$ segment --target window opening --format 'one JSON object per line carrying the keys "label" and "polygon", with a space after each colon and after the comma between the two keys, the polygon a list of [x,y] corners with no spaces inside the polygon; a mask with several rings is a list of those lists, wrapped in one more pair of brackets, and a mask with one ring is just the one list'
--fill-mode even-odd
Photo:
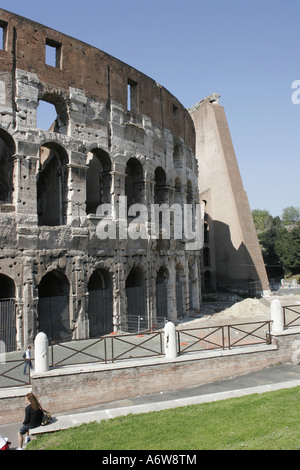
{"label": "window opening", "polygon": [[6,50],[6,37],[7,27],[7,23],[0,21],[0,50]]}
{"label": "window opening", "polygon": [[53,66],[51,67],[61,68],[61,44],[58,43],[54,41],[47,39],[46,40],[46,65]]}
{"label": "window opening", "polygon": [[40,99],[39,104],[37,111],[37,128],[48,131],[51,131],[56,132],[57,122],[57,114],[56,109],[54,105],[46,101],[41,100]]}
{"label": "window opening", "polygon": [[137,83],[129,79],[127,85],[127,110],[129,111],[137,114],[138,110],[137,88]]}

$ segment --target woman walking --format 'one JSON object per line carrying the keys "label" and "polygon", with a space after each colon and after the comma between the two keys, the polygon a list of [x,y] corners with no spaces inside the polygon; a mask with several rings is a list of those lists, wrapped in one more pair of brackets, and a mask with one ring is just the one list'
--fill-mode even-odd
{"label": "woman walking", "polygon": [[23,425],[19,431],[18,436],[18,442],[19,446],[16,450],[22,450],[23,442],[24,435],[26,434],[26,438],[25,443],[27,443],[30,441],[29,434],[29,430],[34,428],[40,426],[42,421],[43,415],[40,405],[36,397],[33,393],[27,393],[25,397],[25,402],[26,400],[27,405],[25,409],[25,418],[23,422]]}

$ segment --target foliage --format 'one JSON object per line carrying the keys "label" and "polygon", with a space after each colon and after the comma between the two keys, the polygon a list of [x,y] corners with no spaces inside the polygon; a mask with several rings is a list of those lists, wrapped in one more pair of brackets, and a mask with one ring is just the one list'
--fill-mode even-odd
{"label": "foliage", "polygon": [[300,429],[299,425],[300,415],[299,397],[300,387],[242,397],[173,409],[136,415],[130,415],[96,423],[85,424],[71,429],[39,436],[26,447],[30,450],[45,449],[66,450],[87,449],[112,450],[163,450],[248,449],[266,450],[271,449],[300,449]]}
{"label": "foliage", "polygon": [[286,230],[281,234],[280,238],[276,239],[274,248],[276,253],[278,256],[282,265],[285,270],[291,270],[294,274],[300,272],[300,225],[296,225],[291,231]]}
{"label": "foliage", "polygon": [[263,232],[270,229],[272,225],[272,221],[273,219],[270,213],[266,210],[264,210],[256,209],[252,211],[252,214],[255,226],[258,233]]}
{"label": "foliage", "polygon": [[290,271],[295,274],[300,271],[300,240],[299,236],[300,218],[300,209],[292,206],[283,209],[282,219],[278,216],[273,218],[267,210],[263,210],[255,209],[252,213],[256,229],[268,275],[270,277],[282,276]]}
{"label": "foliage", "polygon": [[283,208],[282,218],[283,224],[286,225],[294,225],[300,222],[300,208],[298,207],[290,206],[284,209]]}

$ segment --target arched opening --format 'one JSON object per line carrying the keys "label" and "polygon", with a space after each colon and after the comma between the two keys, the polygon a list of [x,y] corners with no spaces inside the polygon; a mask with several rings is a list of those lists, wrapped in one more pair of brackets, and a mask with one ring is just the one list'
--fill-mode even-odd
{"label": "arched opening", "polygon": [[98,337],[113,332],[113,302],[112,279],[111,275],[108,270],[98,269],[91,276],[88,283],[89,300],[88,301],[88,309],[89,327],[90,337]]}
{"label": "arched opening", "polygon": [[143,169],[141,163],[135,158],[130,158],[127,163],[125,173],[126,173],[125,184],[125,195],[127,199],[127,208],[129,209],[131,205],[139,203],[143,203],[144,199],[144,184]]}
{"label": "arched opening", "polygon": [[0,204],[12,203],[13,187],[13,161],[12,156],[15,152],[15,145],[11,135],[1,129],[0,130]]}
{"label": "arched opening", "polygon": [[86,178],[86,214],[95,214],[99,205],[102,204],[111,202],[111,196],[110,192],[111,188],[111,161],[109,156],[104,150],[96,149],[89,153],[87,162],[88,168]]}
{"label": "arched opening", "polygon": [[166,205],[169,201],[168,194],[168,189],[166,183],[166,174],[164,170],[160,167],[157,167],[155,171],[155,181],[154,200],[155,204],[161,204],[165,203]]}
{"label": "arched opening", "polygon": [[178,177],[176,177],[175,182],[174,203],[179,203],[182,207],[183,203],[183,199],[182,188],[181,179]]}
{"label": "arched opening", "polygon": [[204,288],[206,291],[210,291],[208,290],[212,289],[211,272],[209,271],[205,271],[204,274]]}
{"label": "arched opening", "polygon": [[161,322],[164,319],[168,319],[168,288],[169,272],[165,267],[161,267],[157,274],[156,283],[156,317],[157,322]]}
{"label": "arched opening", "polygon": [[44,130],[57,133],[67,134],[68,126],[68,117],[67,106],[65,101],[62,96],[57,95],[54,93],[46,93],[39,101],[39,105],[37,109],[37,127]]}
{"label": "arched opening", "polygon": [[178,265],[177,267],[176,265],[176,300],[177,318],[184,316],[186,313],[184,310],[184,282],[185,278],[184,273],[182,267]]}
{"label": "arched opening", "polygon": [[[189,180],[187,183],[187,203],[190,207],[191,220],[191,230],[193,234],[195,231],[196,224],[195,215],[195,203],[194,196],[193,185],[191,181]],[[190,222],[190,221],[188,222],[189,224]]]}
{"label": "arched opening", "polygon": [[15,295],[15,284],[13,280],[6,275],[0,274],[0,339],[5,348],[6,353],[7,352],[16,350],[16,318]]}
{"label": "arched opening", "polygon": [[203,264],[205,267],[209,267],[211,265],[210,258],[210,249],[207,247],[206,246],[203,250]]}
{"label": "arched opening", "polygon": [[173,163],[175,168],[179,168],[182,166],[181,155],[181,146],[177,143],[175,143],[173,151]]}
{"label": "arched opening", "polygon": [[199,297],[198,280],[198,276],[197,261],[196,260],[189,262],[189,306],[190,314],[193,313],[199,309]]}
{"label": "arched opening", "polygon": [[59,271],[53,270],[45,275],[42,279],[38,287],[39,300],[38,303],[38,331],[46,334],[51,341],[69,341],[72,337],[72,333],[70,329],[69,306],[69,282],[66,276]]}
{"label": "arched opening", "polygon": [[134,267],[130,272],[126,280],[127,313],[127,326],[128,331],[138,331],[143,328],[148,329],[148,319],[146,307],[145,282],[144,275],[143,271],[138,267]]}
{"label": "arched opening", "polygon": [[39,148],[40,166],[37,178],[37,197],[38,219],[38,224],[50,226],[63,225],[66,223],[67,211],[68,184],[68,170],[67,166],[68,160],[68,156],[66,152],[62,147],[55,143],[46,143]]}

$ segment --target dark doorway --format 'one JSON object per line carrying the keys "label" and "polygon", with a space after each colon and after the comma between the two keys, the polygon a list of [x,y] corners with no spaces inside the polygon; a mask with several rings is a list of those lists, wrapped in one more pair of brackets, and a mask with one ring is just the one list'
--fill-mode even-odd
{"label": "dark doorway", "polygon": [[92,274],[88,283],[89,298],[88,305],[88,309],[89,327],[90,337],[98,337],[113,332],[113,298],[111,274],[106,270],[99,269]]}

